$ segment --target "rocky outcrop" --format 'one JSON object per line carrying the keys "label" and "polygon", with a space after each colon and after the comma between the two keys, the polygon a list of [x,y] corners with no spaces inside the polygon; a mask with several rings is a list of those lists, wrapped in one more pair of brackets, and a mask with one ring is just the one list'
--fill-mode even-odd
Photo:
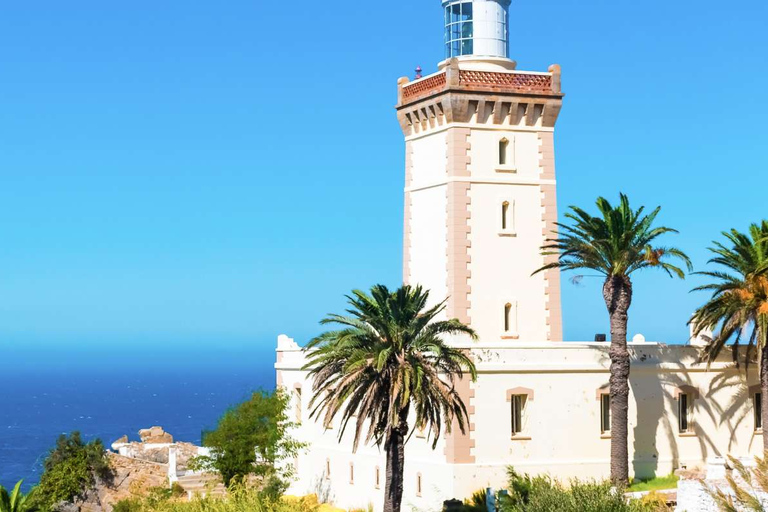
{"label": "rocky outcrop", "polygon": [[111,484],[98,481],[93,489],[88,490],[82,499],[70,504],[59,506],[57,510],[61,512],[111,512],[116,502],[129,498],[146,495],[149,490],[158,487],[168,487],[168,465],[126,457],[112,453],[108,453],[109,460],[114,472],[114,477]]}
{"label": "rocky outcrop", "polygon": [[139,430],[139,434],[142,443],[149,444],[162,444],[173,443],[173,436],[166,432],[165,432],[163,428],[159,426],[154,426],[148,429],[143,429]]}

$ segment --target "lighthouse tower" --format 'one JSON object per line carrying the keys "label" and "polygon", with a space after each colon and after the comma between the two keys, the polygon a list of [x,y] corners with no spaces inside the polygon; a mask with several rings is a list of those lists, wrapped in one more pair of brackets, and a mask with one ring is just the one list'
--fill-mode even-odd
{"label": "lighthouse tower", "polygon": [[443,0],[446,60],[440,63],[436,73],[411,81],[402,77],[398,82],[398,118],[405,137],[404,282],[427,287],[436,300],[448,297],[447,315],[467,323],[477,331],[483,343],[562,341],[559,271],[553,270],[532,276],[533,272],[549,261],[539,250],[556,221],[556,189],[553,140],[555,123],[561,108],[560,67],[552,64],[546,72],[516,71],[516,62],[508,57],[509,0]]}

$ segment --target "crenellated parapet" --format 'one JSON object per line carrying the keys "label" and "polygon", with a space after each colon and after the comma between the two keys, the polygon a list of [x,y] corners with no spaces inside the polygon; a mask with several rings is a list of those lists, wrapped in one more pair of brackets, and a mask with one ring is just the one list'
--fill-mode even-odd
{"label": "crenellated parapet", "polygon": [[500,70],[463,69],[459,59],[450,59],[446,67],[437,73],[411,82],[408,78],[398,79],[398,118],[405,136],[422,132],[450,123],[492,124],[501,126],[554,127],[562,105],[561,78],[560,66],[552,65],[546,73]]}

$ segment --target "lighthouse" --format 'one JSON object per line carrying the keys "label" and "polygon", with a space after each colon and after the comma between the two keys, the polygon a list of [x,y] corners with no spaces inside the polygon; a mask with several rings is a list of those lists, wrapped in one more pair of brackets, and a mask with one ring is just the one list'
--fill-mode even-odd
{"label": "lighthouse", "polygon": [[402,77],[398,82],[398,117],[405,139],[405,189],[403,281],[429,289],[436,300],[448,299],[447,316],[470,324],[485,342],[537,342],[562,340],[559,270],[555,269],[532,276],[534,271],[552,260],[539,250],[555,227],[557,213],[554,150],[554,127],[562,106],[560,67],[552,64],[546,72],[517,71],[515,61],[509,58],[509,0],[443,0],[445,60],[439,63],[437,72],[412,81]]}
{"label": "lighthouse", "polygon": [[[396,109],[405,148],[403,282],[428,288],[433,304],[446,299],[444,318],[456,318],[474,328],[479,339],[446,338],[445,342],[461,349],[476,363],[477,381],[457,380],[454,388],[467,407],[468,425],[463,432],[455,422],[437,438],[411,422],[403,469],[403,509],[432,510],[450,498],[467,499],[478,489],[506,487],[508,467],[533,475],[546,474],[564,481],[574,478],[602,480],[610,475],[610,360],[607,343],[562,342],[560,275],[557,269],[531,275],[556,257],[543,255],[540,248],[556,228],[557,212],[554,134],[563,99],[560,68],[553,64],[544,71],[519,71],[510,53],[509,0],[441,0],[442,16],[436,0],[434,34],[438,46],[442,27],[445,58],[430,71],[398,80]],[[733,387],[717,384],[737,377],[729,355],[711,365],[699,363],[696,347],[632,342],[634,356],[629,415],[630,468],[638,479],[669,473],[682,466],[704,468],[713,449],[750,457],[763,448],[752,442],[760,424],[758,380],[743,381],[741,406],[733,403]],[[296,438],[311,446],[294,460],[295,477],[288,494],[314,495],[348,509],[382,508],[387,470],[385,452],[373,442],[354,450],[352,427],[341,436],[342,419],[309,418],[314,382],[306,370],[306,351],[286,336],[277,338],[276,383],[290,394]],[[705,414],[711,410],[733,410],[734,423],[728,416]]]}

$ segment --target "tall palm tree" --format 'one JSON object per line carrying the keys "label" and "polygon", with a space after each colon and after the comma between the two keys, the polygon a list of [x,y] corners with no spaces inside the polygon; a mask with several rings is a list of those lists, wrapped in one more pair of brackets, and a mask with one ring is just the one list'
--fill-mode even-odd
{"label": "tall palm tree", "polygon": [[628,310],[631,304],[633,292],[632,276],[637,271],[652,268],[661,269],[671,277],[685,278],[683,269],[668,262],[673,258],[681,261],[691,270],[690,259],[677,248],[654,245],[658,238],[665,234],[678,232],[670,228],[653,226],[661,207],[644,216],[644,207],[633,210],[626,195],[620,193],[620,203],[613,207],[606,198],[599,197],[596,202],[600,215],[595,217],[573,205],[565,216],[571,223],[557,223],[558,231],[542,248],[544,255],[557,255],[559,260],[545,265],[534,273],[554,268],[565,270],[587,269],[596,271],[604,277],[602,292],[610,317],[611,339],[609,354],[611,361],[610,371],[611,419],[611,480],[615,485],[624,486],[628,483],[629,466],[627,433],[630,363],[627,341]]}
{"label": "tall palm tree", "polygon": [[[339,434],[340,441],[350,420],[355,418],[353,450],[357,449],[361,439],[384,446],[386,453],[386,478],[384,512],[400,511],[403,489],[404,447],[411,425],[430,431],[435,449],[443,424],[449,434],[454,417],[463,433],[468,423],[467,409],[454,384],[467,373],[473,381],[476,377],[476,370],[471,360],[463,351],[447,346],[442,338],[446,335],[463,334],[476,339],[474,331],[456,319],[435,320],[445,310],[445,301],[431,307],[427,306],[429,293],[418,286],[404,286],[393,292],[383,285],[374,285],[369,294],[355,289],[348,298],[348,316],[330,314],[320,323],[339,325],[340,329],[326,332],[311,341],[306,347],[308,362],[305,367],[313,379],[312,417],[322,415],[325,424],[329,424],[337,414],[341,414]],[[415,416],[413,424],[408,422],[411,409]]]}
{"label": "tall palm tree", "polygon": [[[717,357],[730,339],[734,339],[733,349],[735,359],[742,340],[747,339],[746,360],[748,364],[755,349],[759,352],[759,365],[762,402],[761,413],[763,418],[768,418],[768,221],[763,220],[761,224],[752,224],[746,234],[733,229],[723,233],[728,245],[715,241],[709,250],[715,255],[709,262],[725,268],[719,271],[709,271],[697,273],[714,279],[712,283],[695,288],[694,291],[703,290],[712,292],[710,299],[695,312],[690,322],[694,327],[694,335],[698,336],[705,330],[719,330],[710,339],[704,351],[703,358],[710,362]],[[768,450],[768,429],[763,429],[764,448]]]}

